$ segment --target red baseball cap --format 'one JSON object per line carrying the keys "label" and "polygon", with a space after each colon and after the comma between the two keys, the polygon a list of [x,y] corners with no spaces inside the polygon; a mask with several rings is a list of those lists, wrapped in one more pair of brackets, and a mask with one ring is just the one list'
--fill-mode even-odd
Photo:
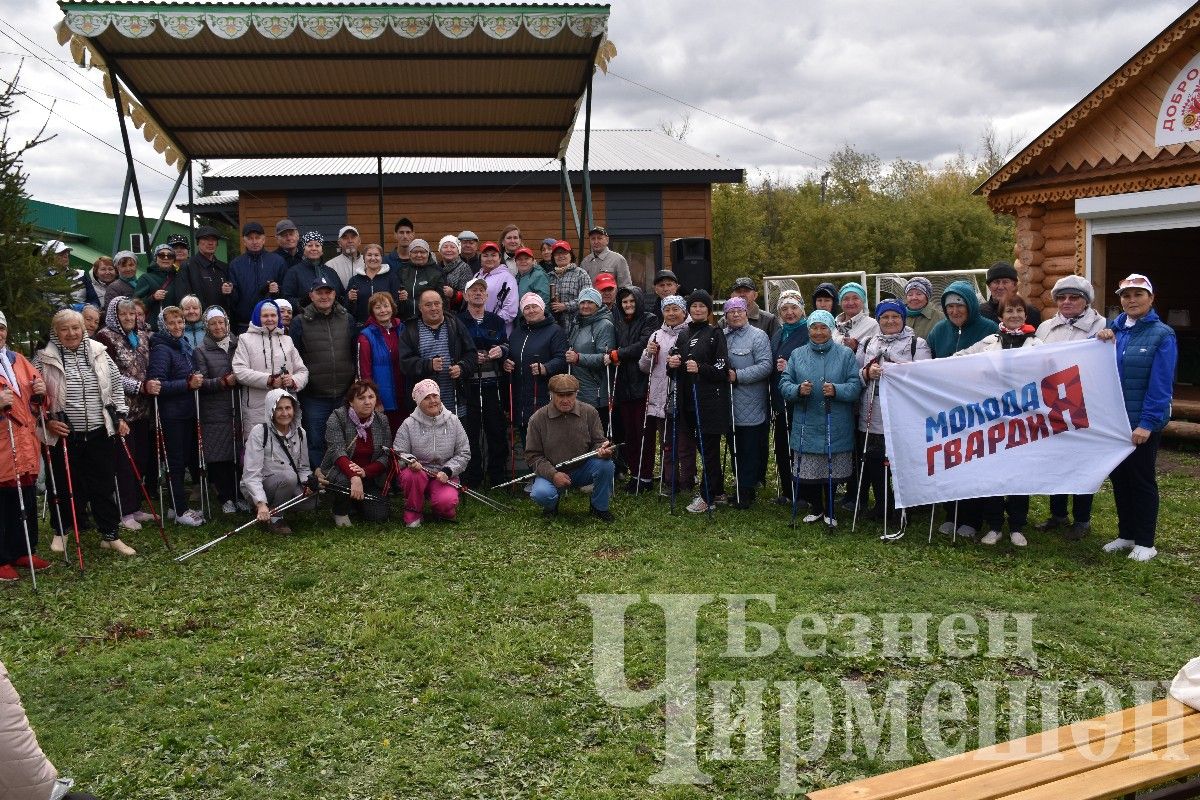
{"label": "red baseball cap", "polygon": [[519,247],[514,253],[514,258],[523,255],[527,255],[532,258],[534,257],[532,250],[527,247]]}
{"label": "red baseball cap", "polygon": [[609,288],[615,288],[617,284],[615,276],[610,273],[601,272],[603,273],[598,274],[593,283],[594,288],[598,290]]}
{"label": "red baseball cap", "polygon": [[568,252],[572,252],[572,248],[570,243],[563,240],[558,240],[553,245],[552,250],[564,249]]}
{"label": "red baseball cap", "polygon": [[480,253],[489,250],[493,250],[500,253],[500,248],[496,242],[488,241],[483,244],[480,249]]}

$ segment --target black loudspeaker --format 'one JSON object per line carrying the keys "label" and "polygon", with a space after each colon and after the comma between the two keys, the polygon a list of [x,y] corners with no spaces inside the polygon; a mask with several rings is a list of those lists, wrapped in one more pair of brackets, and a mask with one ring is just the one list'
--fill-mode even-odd
{"label": "black loudspeaker", "polygon": [[702,289],[712,295],[712,266],[711,241],[703,237],[687,237],[671,240],[671,266],[681,285],[680,292],[685,297],[694,289]]}

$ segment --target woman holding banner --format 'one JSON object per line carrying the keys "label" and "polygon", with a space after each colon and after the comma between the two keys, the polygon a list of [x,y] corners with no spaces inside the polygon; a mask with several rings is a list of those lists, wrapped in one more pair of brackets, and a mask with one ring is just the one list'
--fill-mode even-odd
{"label": "woman holding banner", "polygon": [[1160,319],[1153,308],[1154,297],[1152,284],[1146,276],[1135,273],[1120,281],[1118,291],[1123,313],[1096,336],[1103,341],[1114,341],[1118,371],[1135,449],[1110,475],[1118,518],[1118,537],[1103,546],[1105,552],[1130,551],[1129,558],[1146,562],[1158,555],[1154,544],[1159,506],[1159,495],[1155,472],[1156,457],[1162,430],[1169,419],[1177,352],[1175,332]]}
{"label": "woman holding banner", "polygon": [[833,341],[834,318],[828,311],[816,310],[806,318],[810,342],[790,353],[786,369],[780,377],[779,388],[786,405],[794,407],[790,443],[794,453],[793,476],[799,483],[810,512],[804,519],[807,524],[823,519],[829,527],[834,527],[833,485],[850,477],[853,462],[854,430],[853,409],[862,389],[854,353],[847,347]]}

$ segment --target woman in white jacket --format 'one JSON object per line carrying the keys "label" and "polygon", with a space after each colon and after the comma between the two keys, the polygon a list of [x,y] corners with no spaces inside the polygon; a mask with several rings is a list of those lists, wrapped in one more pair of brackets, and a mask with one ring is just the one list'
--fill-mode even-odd
{"label": "woman in white jacket", "polygon": [[[1095,337],[1096,333],[1106,327],[1106,318],[1090,306],[1095,299],[1093,285],[1082,276],[1070,275],[1058,280],[1051,291],[1058,310],[1053,317],[1042,322],[1036,332],[1036,337],[1046,344],[1085,340]],[[1093,494],[1070,495],[1071,508],[1068,516],[1068,495],[1050,495],[1050,517],[1034,527],[1040,532],[1049,532],[1059,528],[1064,528],[1064,538],[1074,542],[1082,539],[1089,533]]]}
{"label": "woman in white jacket", "polygon": [[279,325],[279,309],[272,300],[264,300],[255,305],[247,331],[238,337],[237,347],[232,360],[233,371],[241,388],[241,416],[243,423],[243,436],[248,436],[256,421],[263,419],[267,393],[273,389],[284,389],[292,393],[298,393],[307,385],[309,372],[290,338]]}
{"label": "woman in white jacket", "polygon": [[275,388],[267,393],[261,423],[250,426],[247,434],[241,486],[243,494],[255,506],[258,522],[266,524],[273,533],[288,534],[292,532],[280,516],[272,517],[270,510],[300,494],[312,495],[292,507],[288,511],[310,511],[316,508],[317,481],[309,464],[308,448],[301,422],[301,411],[299,401],[285,389]]}
{"label": "woman in white jacket", "polygon": [[429,378],[417,383],[412,392],[413,400],[417,407],[401,424],[394,438],[393,447],[409,467],[399,471],[399,478],[405,497],[405,525],[410,528],[419,527],[422,521],[425,498],[428,497],[434,516],[443,520],[455,520],[459,499],[458,490],[448,484],[451,479],[465,470],[471,458],[469,439],[458,417],[445,408],[440,399],[438,384]]}
{"label": "woman in white jacket", "polygon": [[[649,375],[649,390],[647,410],[647,425],[662,431],[663,475],[674,475],[673,465],[675,457],[673,443],[675,439],[667,422],[671,417],[671,399],[669,393],[671,376],[667,369],[667,360],[671,350],[675,348],[678,337],[687,330],[688,324],[686,301],[678,295],[671,295],[659,301],[664,321],[662,327],[652,333],[646,347],[639,360],[639,369]],[[687,435],[678,437],[684,459],[681,463],[694,462],[695,442]],[[693,469],[688,475],[682,476],[682,481],[676,488],[679,492],[690,494],[695,478]],[[671,489],[668,485],[661,490],[669,493]]]}

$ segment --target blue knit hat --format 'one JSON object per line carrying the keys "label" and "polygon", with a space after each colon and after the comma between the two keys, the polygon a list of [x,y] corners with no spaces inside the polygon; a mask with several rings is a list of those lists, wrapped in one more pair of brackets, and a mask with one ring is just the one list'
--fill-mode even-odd
{"label": "blue knit hat", "polygon": [[852,292],[858,294],[865,304],[867,297],[865,288],[860,284],[856,282],[848,282],[841,287],[838,293],[838,300],[840,304],[845,295]]}
{"label": "blue knit hat", "polygon": [[807,327],[810,328],[815,324],[823,324],[833,332],[835,325],[834,316],[828,311],[823,309],[819,309],[809,314],[805,321]]}
{"label": "blue knit hat", "polygon": [[593,303],[598,306],[602,306],[603,302],[600,293],[592,287],[589,287],[581,290],[577,298],[577,302],[583,302],[588,301]]}
{"label": "blue knit hat", "polygon": [[888,299],[880,302],[875,309],[875,318],[878,320],[885,312],[894,312],[899,314],[902,320],[906,319],[907,313],[906,306],[898,300],[894,299]]}
{"label": "blue knit hat", "polygon": [[686,313],[687,311],[687,304],[683,297],[679,295],[670,295],[662,299],[661,303],[661,307],[664,311],[667,306],[676,306]]}

